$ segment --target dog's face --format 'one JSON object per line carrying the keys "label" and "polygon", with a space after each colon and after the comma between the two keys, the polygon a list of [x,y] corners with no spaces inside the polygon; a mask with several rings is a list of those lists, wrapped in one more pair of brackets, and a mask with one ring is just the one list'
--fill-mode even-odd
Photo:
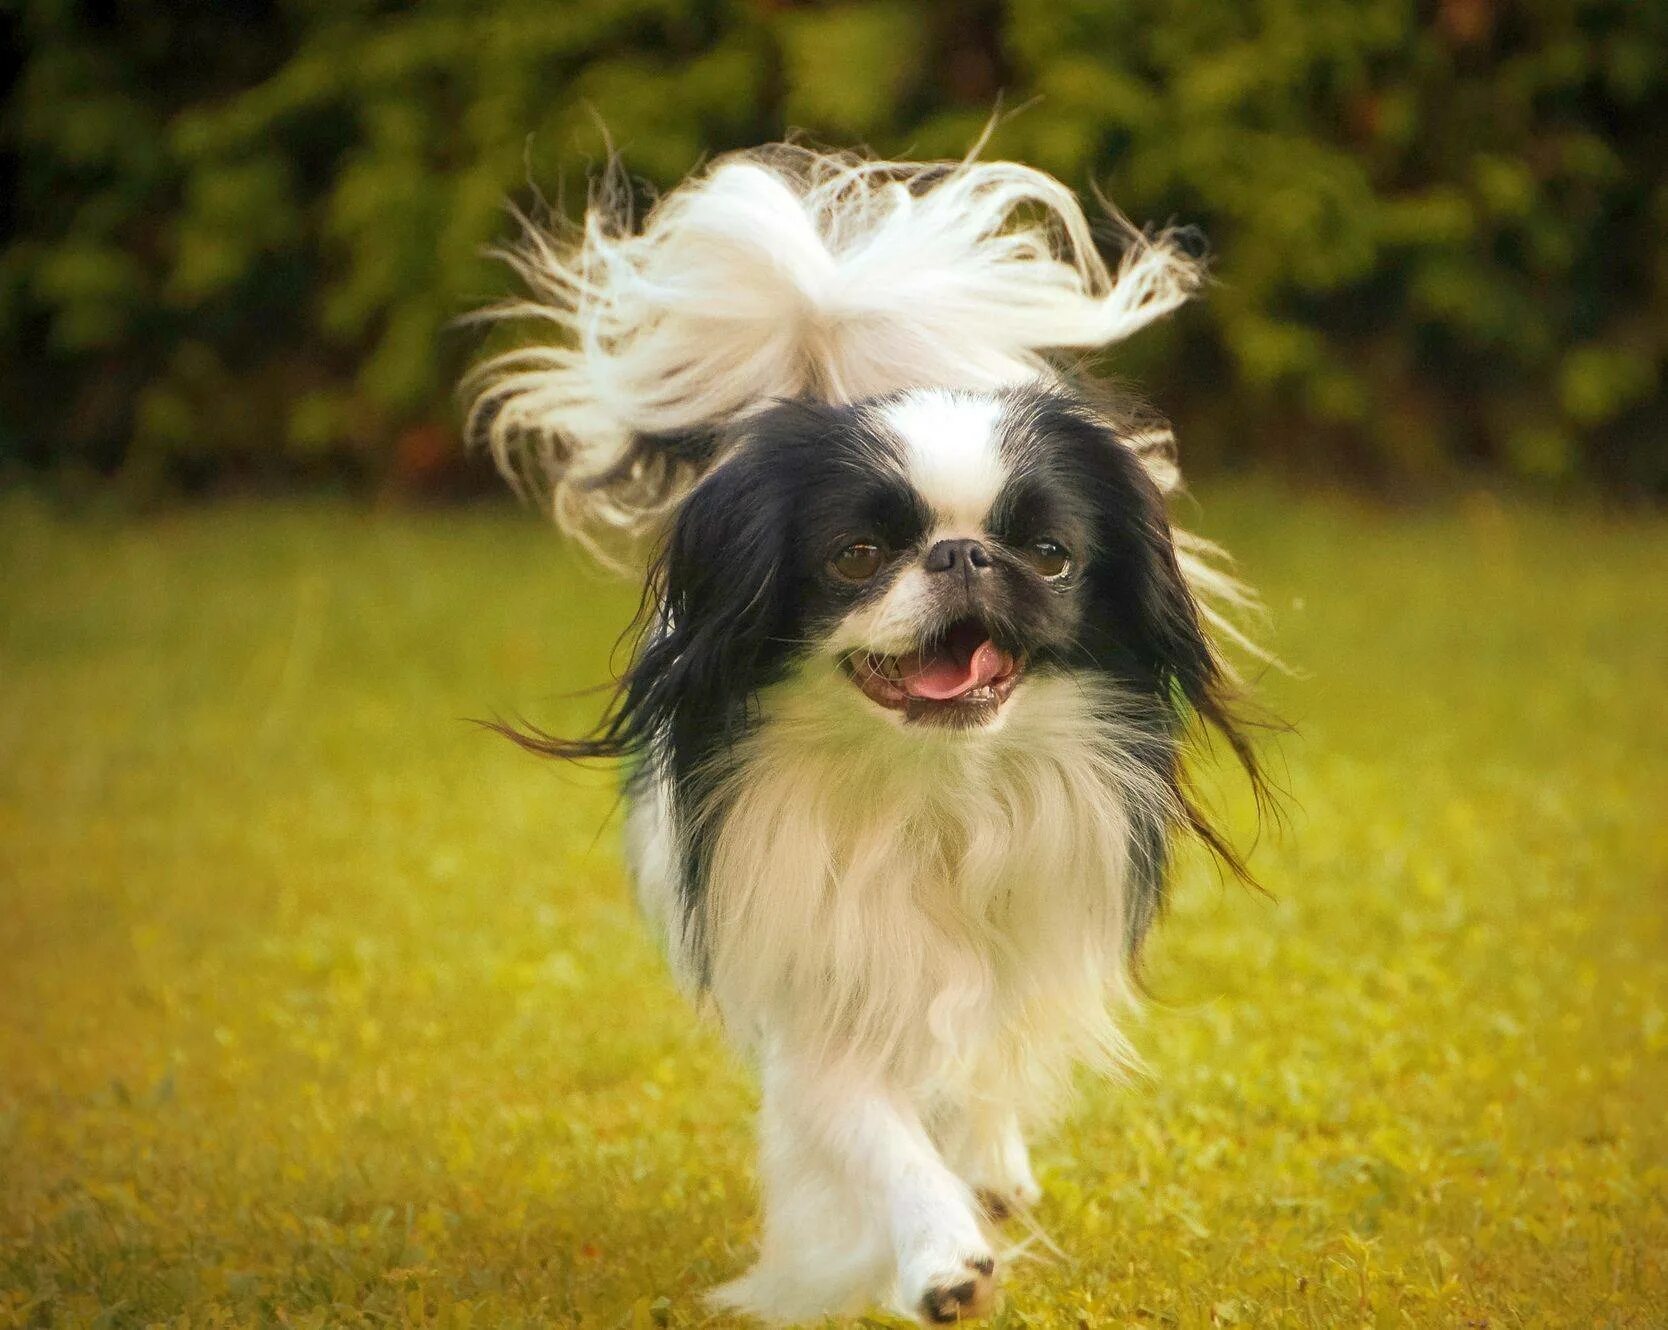
{"label": "dog's face", "polygon": [[976,729],[996,724],[1029,668],[1067,659],[1086,612],[1086,573],[1095,552],[1094,518],[1082,490],[1046,460],[1052,443],[1021,403],[986,397],[923,392],[855,411],[834,435],[847,460],[838,481],[806,497],[795,541],[805,622],[818,652],[834,658],[861,704],[893,723]]}
{"label": "dog's face", "polygon": [[671,728],[701,748],[742,722],[761,690],[801,669],[827,678],[876,723],[976,733],[998,725],[1029,679],[1049,672],[1094,671],[1166,707],[1209,682],[1212,665],[1195,606],[1177,567],[1162,500],[1137,459],[1106,422],[1072,396],[1035,390],[997,394],[922,391],[852,406],[785,404],[751,419],[733,453],[700,484],[679,513],[660,573],[667,615],[664,633],[640,660],[662,683],[661,706],[680,712]]}

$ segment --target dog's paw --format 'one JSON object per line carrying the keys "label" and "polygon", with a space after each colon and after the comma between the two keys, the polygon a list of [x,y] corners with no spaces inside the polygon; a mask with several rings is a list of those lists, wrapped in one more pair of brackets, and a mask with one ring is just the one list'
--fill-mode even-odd
{"label": "dog's paw", "polygon": [[997,1287],[995,1258],[988,1253],[965,1257],[959,1267],[941,1272],[929,1278],[915,1305],[916,1315],[925,1325],[944,1325],[987,1316],[994,1310]]}

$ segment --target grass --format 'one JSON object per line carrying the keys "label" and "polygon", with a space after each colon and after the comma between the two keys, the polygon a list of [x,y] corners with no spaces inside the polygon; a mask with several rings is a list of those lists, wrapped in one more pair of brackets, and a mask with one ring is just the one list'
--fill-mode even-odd
{"label": "grass", "polygon": [[[498,708],[577,728],[598,703],[560,695],[601,678],[631,591],[585,571],[525,514],[225,506],[136,520],[64,519],[14,496],[0,517],[0,1325],[704,1325],[698,1292],[743,1266],[752,1236],[749,1079],[676,999],[633,918],[614,845],[610,780],[541,766],[459,720]],[[1079,1109],[1039,1150],[1044,1222],[1070,1259],[1014,1265],[1000,1326],[1668,1325],[1668,523],[1472,500],[1404,515],[1247,487],[1208,494],[1203,515],[1269,597],[1278,647],[1307,677],[1270,680],[1267,698],[1299,727],[1281,746],[1291,825],[1256,854],[1271,899],[1224,885],[1194,859],[1150,957],[1157,1004],[1135,1026],[1152,1077],[1121,1088],[1087,1084]]]}

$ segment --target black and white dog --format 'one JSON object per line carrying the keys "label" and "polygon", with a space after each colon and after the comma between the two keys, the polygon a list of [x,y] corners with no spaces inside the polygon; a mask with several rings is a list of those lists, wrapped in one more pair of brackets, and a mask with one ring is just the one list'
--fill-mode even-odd
{"label": "black and white dog", "polygon": [[1255,772],[1227,705],[1228,679],[1213,638],[1235,634],[1222,612],[1245,601],[1208,546],[1170,526],[1163,496],[1176,485],[1169,429],[1150,415],[1089,396],[1062,359],[1121,339],[1185,301],[1200,275],[1175,238],[1129,232],[1121,265],[1105,266],[1076,197],[1051,177],[1013,163],[890,164],[782,146],[721,158],[632,223],[615,180],[599,192],[578,235],[531,234],[515,258],[531,294],[500,313],[537,318],[554,336],[483,365],[471,422],[512,478],[537,485],[563,527],[591,542],[618,533],[654,536],[641,643],[600,730],[577,741],[519,731],[520,742],[551,755],[627,760],[629,856],[638,894],[678,974],[761,1066],[763,1229],[758,1264],[716,1296],[770,1320],[795,1320],[880,1302],[933,1323],[986,1313],[996,1296],[995,1222],[1039,1199],[1024,1135],[1052,1110],[1075,1062],[1117,1067],[1132,1056],[1115,1020],[1139,945],[1163,904],[1167,842],[1180,829],[1232,856],[1184,793],[1182,745],[1197,723],[1216,725]]}

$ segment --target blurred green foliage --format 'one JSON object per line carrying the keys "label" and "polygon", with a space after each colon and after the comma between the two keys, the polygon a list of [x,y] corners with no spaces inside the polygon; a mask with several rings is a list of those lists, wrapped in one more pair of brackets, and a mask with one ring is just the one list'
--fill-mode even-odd
{"label": "blurred green foliage", "polygon": [[1214,246],[1216,282],[1203,306],[1115,359],[1179,420],[1191,461],[1272,460],[1382,481],[1433,480],[1478,464],[1556,484],[1592,479],[1668,493],[1668,6],[1616,0],[1119,0],[955,0],[930,6],[887,0],[804,6],[761,0],[431,0],[418,6],[315,0],[159,6],[136,0],[33,0],[4,11],[14,55],[1,123],[0,458],[172,484],[276,467],[384,476],[429,471],[455,456],[454,381],[473,344],[453,320],[502,291],[505,278],[483,251],[512,232],[504,201],[575,209],[610,134],[632,171],[663,189],[708,154],[800,130],[897,154],[960,154],[998,104],[1026,108],[1003,122],[990,151],[1027,160],[1082,188],[1100,185],[1135,219],[1199,225]]}

